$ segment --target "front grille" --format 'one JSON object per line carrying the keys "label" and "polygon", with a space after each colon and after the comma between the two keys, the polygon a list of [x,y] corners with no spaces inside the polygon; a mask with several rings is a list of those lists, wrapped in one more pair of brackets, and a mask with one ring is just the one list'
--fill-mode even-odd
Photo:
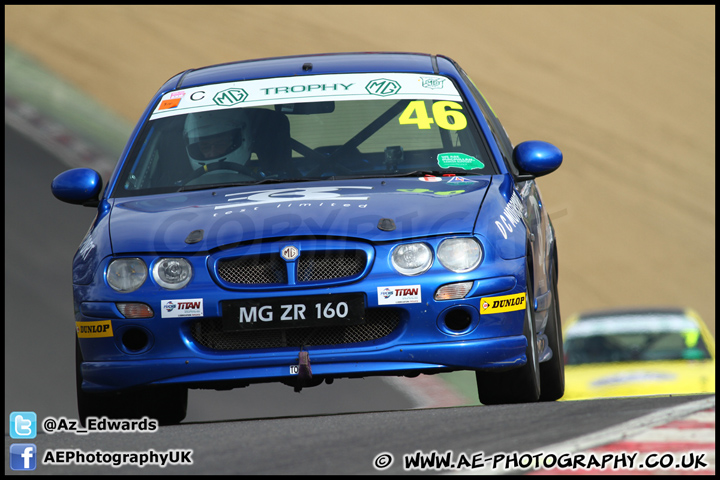
{"label": "front grille", "polygon": [[[365,252],[361,250],[305,252],[297,260],[297,283],[333,280],[353,277],[361,274],[364,269],[367,260]],[[218,261],[217,269],[218,275],[223,281],[233,284],[253,285],[272,284],[288,284],[288,264],[277,254],[266,255],[251,255]]]}
{"label": "front grille", "polygon": [[349,252],[329,252],[313,253],[305,255],[301,255],[298,262],[298,267],[297,282],[308,282],[335,279],[346,277],[351,277],[359,274],[363,271],[366,261],[365,253],[361,251],[353,251]]}
{"label": "front grille", "polygon": [[277,255],[259,255],[257,256],[248,256],[240,257],[228,260],[222,260],[218,262],[218,274],[221,279],[229,283],[238,284],[264,284],[287,283],[287,270],[285,261]]}
{"label": "front grille", "polygon": [[254,330],[230,332],[223,332],[221,319],[203,319],[194,323],[191,328],[191,333],[194,340],[204,347],[215,350],[227,351],[232,350],[245,350],[267,348],[296,347],[345,344],[357,343],[379,339],[392,333],[399,324],[399,315],[398,310],[383,308],[366,309],[366,324],[356,325],[321,327],[305,327],[271,330]]}

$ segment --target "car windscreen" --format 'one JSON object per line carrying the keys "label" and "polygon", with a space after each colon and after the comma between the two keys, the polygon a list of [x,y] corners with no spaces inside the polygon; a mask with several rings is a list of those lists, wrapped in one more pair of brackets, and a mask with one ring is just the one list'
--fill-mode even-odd
{"label": "car windscreen", "polygon": [[344,74],[270,79],[209,85],[168,93],[161,98],[137,138],[123,166],[112,196],[125,197],[236,185],[395,176],[454,175],[490,175],[499,173],[472,112],[450,79],[442,76],[410,74]]}
{"label": "car windscreen", "polygon": [[622,317],[580,321],[569,328],[565,334],[564,349],[567,365],[666,360],[702,360],[712,358],[697,326],[684,317],[628,315]]}

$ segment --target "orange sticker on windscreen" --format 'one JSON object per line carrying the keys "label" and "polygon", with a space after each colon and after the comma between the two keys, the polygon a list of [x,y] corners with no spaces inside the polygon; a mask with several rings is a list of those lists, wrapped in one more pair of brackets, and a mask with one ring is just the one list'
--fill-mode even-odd
{"label": "orange sticker on windscreen", "polygon": [[176,108],[179,104],[181,99],[177,98],[175,99],[171,99],[162,101],[158,108],[158,110],[165,110],[173,108]]}

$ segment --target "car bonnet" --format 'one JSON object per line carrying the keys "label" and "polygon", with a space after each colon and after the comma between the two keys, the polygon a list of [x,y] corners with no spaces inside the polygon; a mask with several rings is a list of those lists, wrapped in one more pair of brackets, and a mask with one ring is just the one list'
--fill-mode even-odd
{"label": "car bonnet", "polygon": [[393,241],[434,235],[471,233],[490,182],[490,177],[467,176],[435,177],[389,178],[237,187],[143,197],[115,199],[110,221],[110,230],[114,254],[137,252],[199,252],[233,244],[275,238],[311,236],[355,238],[373,241]]}

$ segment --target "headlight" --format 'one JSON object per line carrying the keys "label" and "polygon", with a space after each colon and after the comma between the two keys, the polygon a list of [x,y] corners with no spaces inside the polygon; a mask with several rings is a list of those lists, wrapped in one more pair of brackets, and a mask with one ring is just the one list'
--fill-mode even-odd
{"label": "headlight", "polygon": [[428,270],[432,264],[433,258],[433,254],[431,248],[427,245],[423,243],[414,243],[401,245],[395,248],[392,254],[392,263],[395,269],[400,273],[404,275],[418,275]]}
{"label": "headlight", "polygon": [[470,271],[478,266],[482,258],[482,250],[480,245],[474,238],[453,238],[444,240],[440,245],[437,252],[438,258],[442,265],[454,272],[459,273]]}
{"label": "headlight", "polygon": [[184,287],[190,281],[192,274],[192,268],[189,262],[182,258],[161,258],[155,264],[153,268],[153,278],[160,286],[167,289],[176,290]]}
{"label": "headlight", "polygon": [[131,292],[139,288],[144,282],[147,277],[147,267],[144,261],[139,258],[123,258],[111,261],[108,267],[107,274],[107,282],[114,290],[124,293]]}

